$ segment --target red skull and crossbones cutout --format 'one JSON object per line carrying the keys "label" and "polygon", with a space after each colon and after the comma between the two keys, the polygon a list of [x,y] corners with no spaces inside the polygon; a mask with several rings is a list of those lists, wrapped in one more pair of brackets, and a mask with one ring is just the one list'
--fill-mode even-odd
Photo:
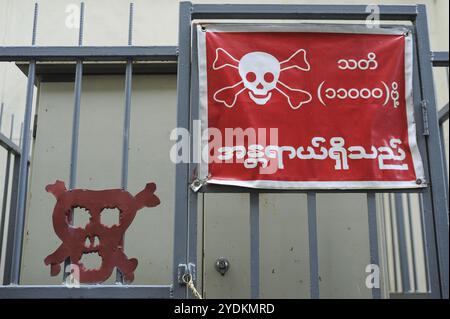
{"label": "red skull and crossbones cutout", "polygon": [[[99,191],[80,189],[67,190],[64,183],[58,180],[53,184],[47,185],[46,190],[54,195],[57,201],[53,211],[53,224],[55,232],[62,242],[55,252],[45,258],[44,263],[51,266],[51,276],[57,276],[61,269],[60,265],[66,258],[70,258],[71,263],[79,268],[79,283],[101,283],[110,277],[114,268],[116,267],[122,272],[125,283],[131,283],[134,278],[134,272],[138,263],[136,258],[128,259],[124,252],[123,239],[125,232],[135,218],[137,211],[145,207],[154,207],[160,204],[159,198],[154,193],[157,186],[153,183],[148,183],[143,190],[133,197],[129,192],[119,189],[99,190]],[[83,228],[72,226],[72,212],[77,207],[87,210],[90,216],[89,223]],[[116,208],[120,211],[119,222],[109,227],[101,223],[101,214],[104,209]],[[84,254],[90,254],[96,253],[102,258],[101,265],[98,269],[87,269],[80,260]]]}
{"label": "red skull and crossbones cutout", "polygon": [[310,71],[310,65],[306,57],[306,51],[303,49],[299,49],[287,59],[280,62],[278,59],[269,53],[256,51],[245,54],[239,61],[235,58],[223,48],[217,48],[214,62],[212,66],[213,70],[217,70],[228,67],[237,69],[242,80],[233,85],[221,88],[214,93],[213,98],[217,103],[223,103],[226,107],[230,108],[234,106],[239,95],[243,92],[247,90],[252,101],[258,105],[264,105],[271,99],[273,90],[276,90],[286,97],[289,105],[293,109],[298,109],[304,104],[309,103],[312,99],[311,94],[304,90],[290,87],[279,79],[281,72],[291,69],[296,69],[302,71]]}

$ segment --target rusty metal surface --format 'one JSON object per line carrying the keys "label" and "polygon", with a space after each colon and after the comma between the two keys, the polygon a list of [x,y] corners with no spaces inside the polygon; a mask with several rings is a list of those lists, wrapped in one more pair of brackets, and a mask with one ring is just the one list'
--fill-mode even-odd
{"label": "rusty metal surface", "polygon": [[[145,207],[154,207],[160,204],[159,198],[154,193],[157,186],[153,183],[148,183],[143,190],[135,196],[121,189],[95,190],[77,189],[67,190],[64,182],[58,180],[53,184],[47,185],[46,191],[53,194],[57,200],[53,213],[53,224],[56,235],[61,239],[62,243],[53,253],[46,257],[44,261],[46,265],[50,265],[51,277],[59,274],[61,270],[61,263],[69,257],[72,265],[78,266],[79,272],[79,283],[100,283],[108,279],[116,266],[124,274],[124,283],[131,283],[134,278],[134,271],[139,263],[136,258],[127,258],[122,245],[122,239],[127,229],[135,218],[137,211]],[[89,222],[84,228],[72,226],[72,211],[76,208],[84,208],[90,215]],[[101,223],[101,214],[104,209],[115,209],[120,210],[119,223],[109,227]],[[84,254],[98,253],[102,260],[100,268],[95,269],[87,269],[80,260]]]}

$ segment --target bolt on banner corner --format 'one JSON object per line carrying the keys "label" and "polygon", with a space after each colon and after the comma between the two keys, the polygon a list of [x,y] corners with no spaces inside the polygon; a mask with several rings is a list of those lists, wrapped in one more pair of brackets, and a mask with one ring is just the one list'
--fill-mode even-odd
{"label": "bolt on banner corner", "polygon": [[404,27],[373,29],[355,25],[336,26],[316,25],[209,24],[197,26],[199,78],[199,102],[202,133],[201,142],[202,158],[198,177],[207,183],[258,188],[297,189],[341,189],[416,188],[425,186],[423,165],[417,145],[412,93],[412,34]]}

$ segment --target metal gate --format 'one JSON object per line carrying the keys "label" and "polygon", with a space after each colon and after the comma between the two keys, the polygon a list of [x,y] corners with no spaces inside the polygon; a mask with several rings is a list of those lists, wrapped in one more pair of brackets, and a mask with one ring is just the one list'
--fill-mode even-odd
{"label": "metal gate", "polygon": [[[425,5],[416,6],[380,6],[380,20],[413,22],[414,46],[414,106],[418,132],[424,132],[418,138],[418,143],[426,168],[426,177],[430,185],[425,190],[385,190],[392,193],[417,192],[422,195],[423,212],[427,251],[429,288],[432,297],[448,297],[448,205],[446,194],[444,168],[435,101]],[[179,49],[178,126],[191,129],[192,122],[199,119],[199,109],[198,56],[195,44],[197,41],[193,26],[193,20],[249,20],[364,20],[369,16],[365,6],[283,5],[199,5],[181,2],[179,40]],[[223,186],[204,185],[199,192],[209,193],[213,192],[220,193],[241,192],[250,193],[250,204],[251,298],[258,298],[260,294],[259,289],[260,274],[259,269],[260,258],[259,253],[259,193],[285,192],[304,193],[306,191],[280,191]],[[316,191],[308,191],[307,195],[309,243],[310,281],[310,298],[319,298],[319,267],[317,247],[316,204]],[[197,212],[197,195],[185,188],[176,191],[183,198],[183,202],[177,202],[176,213],[188,211],[189,236],[188,255],[189,262],[196,263],[196,247],[195,242],[196,234],[197,216],[191,212]],[[370,263],[379,265],[375,191],[368,190],[367,195],[369,221]],[[194,182],[198,169],[197,164],[180,167],[180,181]],[[372,288],[373,298],[380,298],[381,293],[379,288]],[[319,192],[341,192],[324,190]],[[192,146],[191,155],[195,152]]]}
{"label": "metal gate", "polygon": [[[191,190],[190,186],[195,180],[197,164],[181,162],[176,165],[175,215],[174,227],[173,276],[171,283],[160,286],[108,285],[82,286],[78,289],[69,289],[64,286],[19,286],[27,187],[32,115],[36,61],[76,61],[71,153],[70,188],[76,187],[78,138],[83,61],[126,61],[125,96],[122,157],[122,188],[126,190],[128,179],[128,151],[130,120],[131,82],[133,74],[133,61],[154,61],[153,66],[160,70],[165,67],[164,61],[178,61],[178,88],[177,127],[191,130],[193,121],[199,119],[198,94],[197,54],[195,45],[196,35],[192,26],[193,20],[252,20],[343,20],[364,21],[371,12],[366,12],[366,6],[354,5],[210,5],[181,2],[180,6],[179,47],[138,47],[132,45],[133,5],[130,6],[128,47],[83,47],[83,25],[84,5],[81,6],[79,43],[78,47],[36,47],[38,8],[36,4],[31,47],[0,47],[0,61],[29,61],[27,93],[21,148],[16,147],[7,137],[1,135],[1,144],[8,152],[8,164],[14,155],[9,227],[7,238],[5,280],[4,285],[0,287],[0,298],[79,298],[84,297],[107,298],[180,298],[193,297],[182,280],[183,275],[190,275],[196,284],[197,244],[197,193]],[[429,297],[448,298],[448,272],[449,268],[448,239],[448,205],[444,157],[441,145],[441,138],[433,84],[432,63],[448,66],[448,55],[444,58],[431,54],[428,35],[427,19],[425,5],[409,6],[380,6],[380,19],[388,21],[403,21],[410,24],[414,37],[414,105],[419,147],[424,164],[428,187],[417,190],[382,190],[389,193],[418,193],[421,197],[427,268]],[[319,298],[319,271],[316,216],[316,194],[330,192],[339,193],[345,191],[282,191],[206,185],[199,191],[205,193],[250,193],[251,298],[259,298],[260,279],[259,193],[307,193],[310,278],[310,298]],[[370,253],[370,263],[379,264],[377,227],[376,222],[376,191],[358,191],[367,194]],[[381,292],[379,288],[372,288],[373,298],[381,298]],[[122,283],[121,275],[117,273],[117,282]],[[193,156],[193,142],[189,155]]]}

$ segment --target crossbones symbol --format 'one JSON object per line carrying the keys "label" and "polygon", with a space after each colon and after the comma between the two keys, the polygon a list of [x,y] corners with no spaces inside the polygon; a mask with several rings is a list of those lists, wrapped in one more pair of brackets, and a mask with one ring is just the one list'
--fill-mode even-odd
{"label": "crossbones symbol", "polygon": [[306,58],[306,51],[303,49],[299,49],[287,59],[281,62],[270,53],[256,51],[245,54],[239,61],[235,58],[223,48],[217,48],[214,62],[213,63],[213,70],[219,70],[226,67],[229,67],[237,69],[241,78],[241,81],[233,85],[221,88],[214,93],[213,98],[217,103],[223,103],[226,107],[231,108],[235,105],[238,96],[247,89],[249,96],[257,105],[264,105],[272,98],[272,90],[276,90],[286,97],[290,107],[294,110],[311,101],[312,97],[309,92],[299,89],[290,87],[279,80],[280,73],[290,69],[296,69],[302,71],[310,71],[310,65]]}
{"label": "crossbones symbol", "polygon": [[[53,184],[47,185],[46,190],[54,195],[57,201],[53,211],[53,224],[56,235],[61,239],[62,243],[53,253],[46,257],[44,261],[46,265],[50,265],[51,276],[57,276],[61,269],[60,265],[68,256],[72,264],[80,270],[79,277],[79,283],[101,283],[109,278],[116,266],[123,274],[125,283],[131,283],[134,278],[134,273],[139,261],[135,258],[128,258],[124,252],[123,239],[125,232],[132,222],[138,211],[145,207],[154,207],[160,204],[159,198],[154,193],[157,186],[153,183],[148,183],[143,190],[135,196],[122,189],[95,190],[77,189],[67,190],[63,181],[58,180]],[[75,227],[71,225],[72,217],[72,210],[78,207],[85,208],[90,216],[89,223],[84,227]],[[103,224],[101,219],[103,210],[107,208],[117,208],[120,212],[120,218],[119,223],[109,227]],[[87,254],[98,254],[102,259],[101,266],[97,269],[89,269],[81,262],[82,256]]]}

